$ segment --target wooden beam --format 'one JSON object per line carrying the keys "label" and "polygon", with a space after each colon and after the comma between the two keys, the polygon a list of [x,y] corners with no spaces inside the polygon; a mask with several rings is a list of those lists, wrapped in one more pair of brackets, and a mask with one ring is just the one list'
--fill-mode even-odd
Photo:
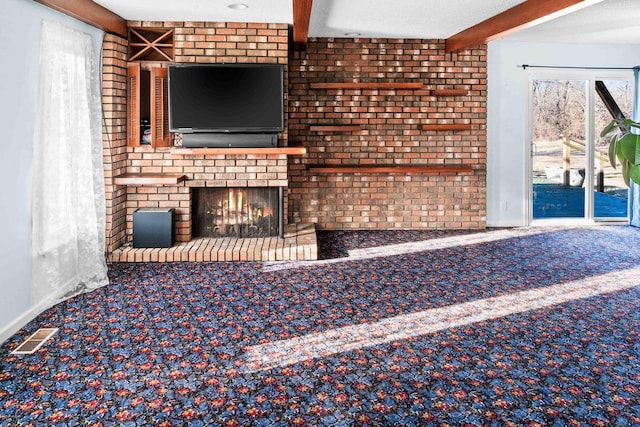
{"label": "wooden beam", "polygon": [[587,7],[600,2],[604,0],[528,0],[497,15],[452,36],[445,41],[446,52],[454,52],[493,40],[514,33],[523,29],[529,28]]}
{"label": "wooden beam", "polygon": [[126,20],[109,10],[91,0],[35,0],[35,1],[79,20],[107,32],[126,38],[128,37],[128,28]]}
{"label": "wooden beam", "polygon": [[310,19],[313,0],[293,0],[293,37],[294,49],[299,50],[305,50],[307,44]]}

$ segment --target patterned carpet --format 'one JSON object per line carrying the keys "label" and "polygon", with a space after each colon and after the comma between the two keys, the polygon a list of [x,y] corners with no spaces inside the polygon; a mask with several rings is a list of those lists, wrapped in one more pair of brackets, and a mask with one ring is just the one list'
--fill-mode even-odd
{"label": "patterned carpet", "polygon": [[[0,348],[0,426],[310,426],[640,426],[640,250],[640,230],[629,227],[583,227],[563,229],[541,228],[479,232],[318,232],[321,261],[305,263],[223,263],[115,264],[110,266],[110,286],[71,299],[42,314]],[[34,355],[9,355],[10,351],[38,327],[60,327],[60,331]]]}

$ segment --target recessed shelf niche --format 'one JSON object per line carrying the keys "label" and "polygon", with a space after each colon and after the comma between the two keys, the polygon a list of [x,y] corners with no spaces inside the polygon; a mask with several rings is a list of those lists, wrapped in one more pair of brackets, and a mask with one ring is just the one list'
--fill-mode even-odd
{"label": "recessed shelf niche", "polygon": [[174,58],[174,30],[163,28],[139,28],[129,27],[129,38],[128,51],[129,61],[173,62]]}

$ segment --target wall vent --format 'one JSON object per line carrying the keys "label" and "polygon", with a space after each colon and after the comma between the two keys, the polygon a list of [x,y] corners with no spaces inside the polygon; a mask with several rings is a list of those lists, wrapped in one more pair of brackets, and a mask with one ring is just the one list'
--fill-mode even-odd
{"label": "wall vent", "polygon": [[12,352],[12,354],[32,354],[35,352],[48,340],[58,331],[58,328],[40,328]]}

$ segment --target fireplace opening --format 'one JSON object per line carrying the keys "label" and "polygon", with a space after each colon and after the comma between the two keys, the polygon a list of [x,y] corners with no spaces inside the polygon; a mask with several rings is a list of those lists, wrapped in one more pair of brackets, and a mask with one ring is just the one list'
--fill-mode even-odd
{"label": "fireplace opening", "polygon": [[252,237],[282,237],[283,231],[283,191],[281,187],[257,187],[229,188],[207,187],[205,188],[193,188],[192,222],[193,228],[192,232],[194,237],[210,237],[214,238],[225,237],[243,238]]}

